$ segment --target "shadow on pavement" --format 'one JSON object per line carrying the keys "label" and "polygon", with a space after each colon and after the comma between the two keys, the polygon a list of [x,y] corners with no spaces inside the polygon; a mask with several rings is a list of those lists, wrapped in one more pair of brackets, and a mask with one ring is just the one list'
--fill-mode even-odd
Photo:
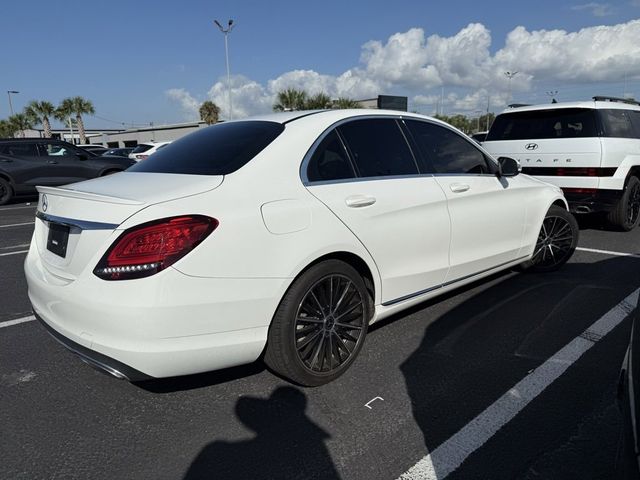
{"label": "shadow on pavement", "polygon": [[240,479],[335,479],[339,478],[325,443],[331,436],[310,420],[306,414],[307,398],[298,388],[286,386],[277,388],[269,398],[243,397],[237,401],[235,409],[237,417],[243,424],[255,433],[255,438],[235,442],[215,441],[204,447],[192,463],[185,476],[184,480],[207,479],[223,479],[227,480]]}
{"label": "shadow on pavement", "polygon": [[[640,285],[640,278],[637,273],[640,261],[617,257],[593,263],[574,263],[565,265],[560,271],[549,274],[497,275],[484,280],[497,282],[452,308],[427,326],[420,345],[400,366],[411,402],[413,416],[424,437],[425,453],[430,451],[434,478],[444,478],[452,471],[447,458],[438,457],[437,447],[457,432],[530,372],[587,328],[616,303],[610,303],[612,294],[620,301]],[[574,399],[586,409],[589,399]],[[533,442],[528,448],[543,448]],[[443,301],[441,296],[433,302]]]}

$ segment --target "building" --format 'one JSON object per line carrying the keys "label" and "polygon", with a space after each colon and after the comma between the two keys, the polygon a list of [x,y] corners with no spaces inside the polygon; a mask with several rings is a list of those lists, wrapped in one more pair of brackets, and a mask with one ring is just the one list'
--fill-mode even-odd
{"label": "building", "polygon": [[378,97],[369,99],[358,100],[357,102],[361,108],[383,109],[392,110],[408,111],[408,98],[404,96],[378,95]]}
{"label": "building", "polygon": [[150,142],[173,141],[187,134],[208,126],[204,121],[194,122],[136,128],[112,132],[102,132],[91,136],[87,135],[90,144],[99,144],[104,146],[113,148],[118,147],[132,147],[144,142]]}

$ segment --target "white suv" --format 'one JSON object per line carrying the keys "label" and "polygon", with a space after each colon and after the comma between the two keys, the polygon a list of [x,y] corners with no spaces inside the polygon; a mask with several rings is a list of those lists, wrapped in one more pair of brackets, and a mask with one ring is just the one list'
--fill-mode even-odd
{"label": "white suv", "polygon": [[166,141],[162,142],[148,142],[140,143],[133,149],[129,155],[130,159],[138,161],[143,160],[147,158],[152,154],[161,149],[167,145],[171,143],[171,141]]}
{"label": "white suv", "polygon": [[489,132],[483,147],[496,157],[508,156],[517,159],[523,167],[523,172],[562,188],[572,211],[577,213],[608,212],[608,220],[624,230],[629,231],[637,225],[640,212],[640,104],[635,100],[596,96],[593,101],[550,104],[510,108],[498,115]]}

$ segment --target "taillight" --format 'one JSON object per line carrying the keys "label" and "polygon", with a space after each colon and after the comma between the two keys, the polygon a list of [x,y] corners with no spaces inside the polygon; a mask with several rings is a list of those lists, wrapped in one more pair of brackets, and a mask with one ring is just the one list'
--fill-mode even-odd
{"label": "taillight", "polygon": [[146,277],[157,273],[171,265],[191,251],[216,229],[219,223],[216,219],[198,215],[168,218],[143,224],[126,230],[107,251],[94,270],[94,274],[105,280],[120,280]]}
{"label": "taillight", "polygon": [[564,193],[581,194],[594,194],[598,191],[597,190],[596,188],[567,188],[563,187],[562,189]]}
{"label": "taillight", "polygon": [[139,160],[144,160],[144,159],[148,158],[149,155],[143,154],[139,154],[141,155],[135,155],[136,159]]}

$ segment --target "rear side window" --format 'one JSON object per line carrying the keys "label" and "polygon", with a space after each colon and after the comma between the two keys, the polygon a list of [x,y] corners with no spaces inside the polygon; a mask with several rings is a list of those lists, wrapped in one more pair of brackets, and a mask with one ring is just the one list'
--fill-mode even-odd
{"label": "rear side window", "polygon": [[0,154],[16,156],[25,156],[29,157],[38,156],[36,144],[32,143],[9,143],[5,144],[0,144]]}
{"label": "rear side window", "polygon": [[640,136],[634,129],[631,118],[631,111],[619,109],[603,109],[598,111],[599,113],[602,124],[604,136],[608,137],[629,138],[640,138]]}
{"label": "rear side window", "polygon": [[597,137],[595,109],[572,108],[568,109],[554,109],[498,114],[487,136],[486,141],[503,140],[516,140],[562,138],[589,137]]}
{"label": "rear side window", "polygon": [[307,178],[309,182],[346,179],[355,177],[355,173],[347,155],[343,145],[335,130],[329,133],[319,144],[309,162],[307,170]]}
{"label": "rear side window", "polygon": [[408,120],[404,120],[422,153],[431,164],[434,172],[442,174],[478,174],[491,173],[491,170],[483,153],[470,142],[450,129],[430,123]]}
{"label": "rear side window", "polygon": [[635,134],[635,138],[640,138],[640,111],[638,110],[630,110],[629,112],[632,123],[634,128]]}
{"label": "rear side window", "polygon": [[394,119],[367,119],[365,120],[357,120],[341,125],[338,129],[346,142],[360,177],[372,177],[419,174],[418,170],[412,154],[401,130]]}
{"label": "rear side window", "polygon": [[138,163],[127,171],[140,172],[169,173],[207,175],[224,175],[229,174],[241,168],[272,142],[284,129],[284,125],[275,122],[261,121],[241,121],[218,124],[211,126],[190,134],[160,149],[143,162]]}

